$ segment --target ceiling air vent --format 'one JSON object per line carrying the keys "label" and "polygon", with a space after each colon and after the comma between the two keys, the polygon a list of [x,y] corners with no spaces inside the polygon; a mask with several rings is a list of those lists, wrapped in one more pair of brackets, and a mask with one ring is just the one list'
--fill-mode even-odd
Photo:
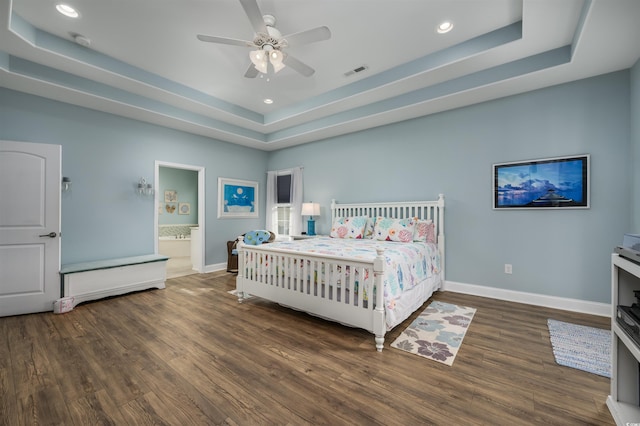
{"label": "ceiling air vent", "polygon": [[364,71],[368,69],[368,66],[364,65],[360,65],[362,66],[357,67],[354,69],[349,71],[344,74],[347,77],[351,76],[353,75]]}

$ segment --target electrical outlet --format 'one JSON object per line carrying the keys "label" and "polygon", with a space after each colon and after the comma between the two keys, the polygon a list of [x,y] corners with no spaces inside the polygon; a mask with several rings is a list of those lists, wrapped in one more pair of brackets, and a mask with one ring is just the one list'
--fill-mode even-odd
{"label": "electrical outlet", "polygon": [[504,273],[507,274],[512,274],[512,265],[510,264],[505,264],[504,267]]}

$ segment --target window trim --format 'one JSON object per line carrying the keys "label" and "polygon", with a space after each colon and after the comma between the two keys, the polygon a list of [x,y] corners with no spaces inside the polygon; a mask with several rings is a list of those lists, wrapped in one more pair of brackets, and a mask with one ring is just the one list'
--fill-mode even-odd
{"label": "window trim", "polygon": [[[290,176],[289,197],[290,202],[286,203],[276,203],[274,207],[275,209],[275,228],[277,236],[291,236],[291,210],[292,206],[291,199],[293,195],[291,189],[291,185],[293,177],[293,174],[291,170],[285,170],[277,172],[276,177],[276,192],[278,188],[277,185],[279,176]],[[287,220],[287,228],[286,233],[280,233],[280,228],[279,209],[282,207],[289,208],[289,217]],[[276,193],[276,200],[278,196]]]}

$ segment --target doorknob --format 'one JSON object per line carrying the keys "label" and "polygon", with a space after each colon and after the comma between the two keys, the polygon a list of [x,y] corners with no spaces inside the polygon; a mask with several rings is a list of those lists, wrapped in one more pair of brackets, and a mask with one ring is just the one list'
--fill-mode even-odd
{"label": "doorknob", "polygon": [[44,237],[55,238],[57,236],[56,232],[50,232],[50,233],[42,235],[39,235],[39,237]]}

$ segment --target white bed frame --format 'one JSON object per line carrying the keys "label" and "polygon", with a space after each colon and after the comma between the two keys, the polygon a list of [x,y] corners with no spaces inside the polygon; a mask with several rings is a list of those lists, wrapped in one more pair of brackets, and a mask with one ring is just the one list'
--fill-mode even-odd
{"label": "white bed frame", "polygon": [[[270,243],[257,246],[243,244],[241,237],[238,246],[238,260],[237,293],[240,303],[250,296],[255,296],[353,327],[361,328],[373,333],[377,350],[382,351],[387,329],[383,299],[383,291],[374,291],[374,287],[382,289],[385,264],[382,250],[378,251],[375,259],[371,262],[335,256],[304,254],[295,251],[272,248]],[[444,281],[445,261],[444,217],[444,197],[441,193],[436,201],[374,203],[354,204],[338,204],[332,199],[332,224],[335,217],[365,216],[374,217],[378,216],[398,218],[417,217],[434,221],[441,264],[439,282],[415,293],[420,295],[414,306],[419,308]],[[353,277],[356,270],[362,278],[367,273],[375,278],[367,281],[366,294],[375,296],[375,305],[363,300],[363,291],[355,291]],[[325,280],[340,280],[341,286],[318,284],[308,278],[316,275],[323,270]],[[345,274],[348,268],[351,274]]]}

